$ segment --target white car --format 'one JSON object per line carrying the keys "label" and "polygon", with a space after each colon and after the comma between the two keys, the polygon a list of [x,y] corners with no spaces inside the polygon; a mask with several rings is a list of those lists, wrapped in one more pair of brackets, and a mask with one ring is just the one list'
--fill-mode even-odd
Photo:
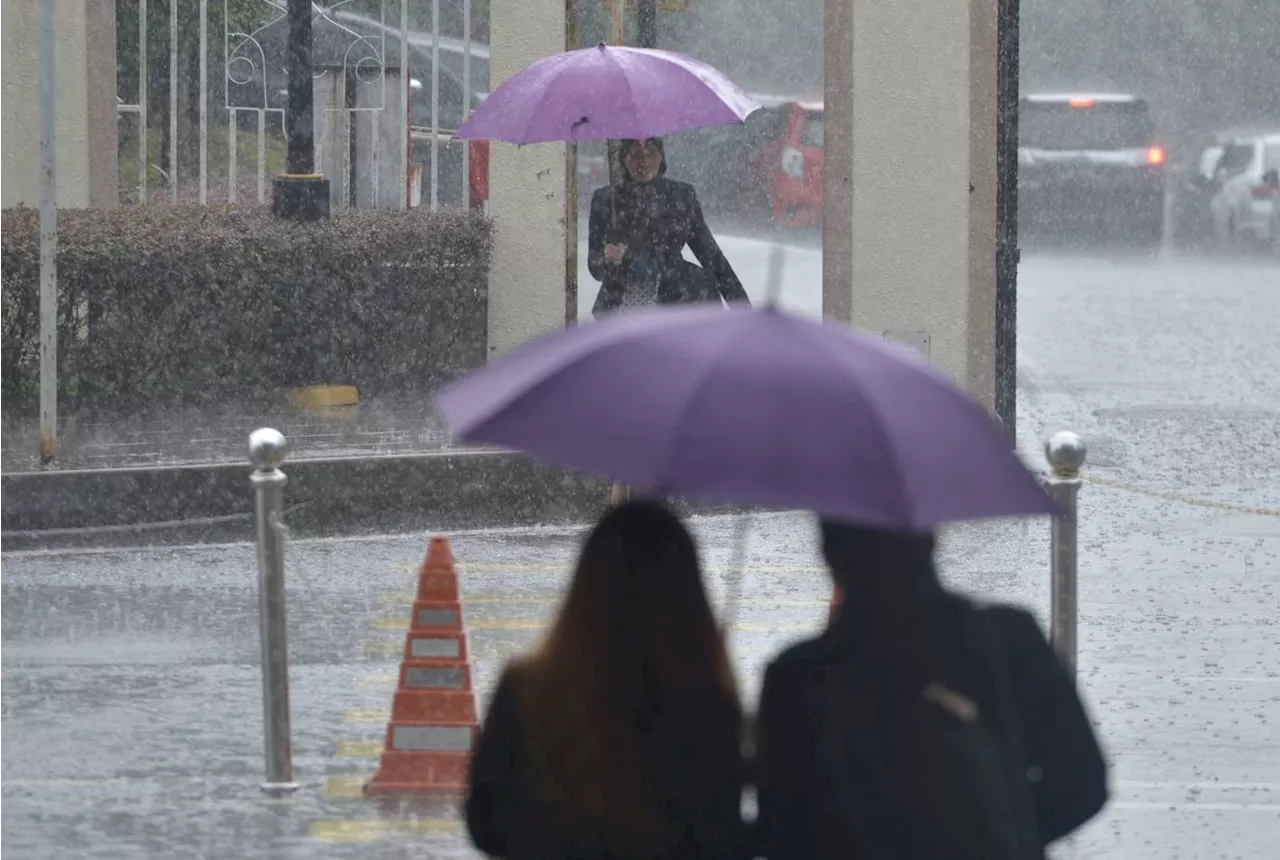
{"label": "white car", "polygon": [[1227,144],[1218,162],[1215,175],[1221,187],[1210,203],[1216,237],[1222,246],[1231,246],[1246,242],[1280,250],[1280,133],[1234,139]]}

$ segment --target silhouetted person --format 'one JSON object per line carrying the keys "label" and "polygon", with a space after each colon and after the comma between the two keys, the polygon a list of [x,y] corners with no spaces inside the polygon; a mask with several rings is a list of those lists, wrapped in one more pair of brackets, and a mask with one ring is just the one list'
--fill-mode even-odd
{"label": "silhouetted person", "polygon": [[1070,832],[1099,812],[1108,797],[1106,765],[1077,691],[1031,615],[1011,606],[980,609],[942,587],[933,565],[934,538],[822,522],[824,553],[844,600],[825,633],[786,650],[766,670],[758,718],[759,830],[763,853],[771,860],[821,860],[834,857],[909,860],[1044,858],[1044,846]]}
{"label": "silhouetted person", "polygon": [[703,587],[694,543],[682,524],[660,504],[637,500],[608,511],[587,539],[564,604],[540,648],[507,666],[493,695],[473,763],[465,817],[475,847],[489,855],[516,860],[667,858],[716,860],[740,857],[745,844],[740,809],[745,767],[741,755],[741,713],[729,660]]}

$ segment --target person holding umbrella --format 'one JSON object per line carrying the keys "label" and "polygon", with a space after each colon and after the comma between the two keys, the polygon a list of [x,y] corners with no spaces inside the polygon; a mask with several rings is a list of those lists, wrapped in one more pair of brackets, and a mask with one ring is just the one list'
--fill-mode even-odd
{"label": "person holding umbrella", "polygon": [[[622,308],[723,301],[750,306],[748,296],[710,231],[692,185],[667,178],[665,152],[660,137],[620,142],[621,182],[597,190],[592,197],[589,222],[588,265],[590,273],[602,284],[593,308],[594,315]],[[687,244],[701,264],[700,268],[681,256]]]}

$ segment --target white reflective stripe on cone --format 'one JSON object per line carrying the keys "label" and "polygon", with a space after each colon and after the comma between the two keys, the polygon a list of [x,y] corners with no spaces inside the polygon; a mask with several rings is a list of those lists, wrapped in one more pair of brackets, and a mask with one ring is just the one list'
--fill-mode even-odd
{"label": "white reflective stripe on cone", "polygon": [[408,667],[405,671],[405,687],[417,689],[422,688],[433,688],[464,689],[466,674],[462,668],[456,667]]}
{"label": "white reflective stripe on cone", "polygon": [[461,646],[459,640],[455,638],[430,638],[414,637],[411,641],[410,652],[413,657],[426,658],[459,658],[461,653]]}
{"label": "white reflective stripe on cone", "polygon": [[473,731],[470,727],[448,726],[412,726],[400,725],[393,728],[392,749],[400,751],[468,752],[471,748]]}

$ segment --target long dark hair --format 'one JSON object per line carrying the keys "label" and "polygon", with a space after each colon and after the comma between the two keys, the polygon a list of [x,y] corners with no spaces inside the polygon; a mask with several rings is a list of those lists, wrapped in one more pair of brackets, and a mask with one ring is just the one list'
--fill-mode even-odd
{"label": "long dark hair", "polygon": [[675,720],[686,726],[714,713],[740,715],[737,693],[726,649],[702,584],[694,541],[679,520],[660,503],[634,500],[608,512],[587,537],[563,605],[542,645],[517,666],[529,761],[537,790],[560,812],[606,823],[623,832],[660,839],[664,823],[643,774],[641,735],[660,733]]}

